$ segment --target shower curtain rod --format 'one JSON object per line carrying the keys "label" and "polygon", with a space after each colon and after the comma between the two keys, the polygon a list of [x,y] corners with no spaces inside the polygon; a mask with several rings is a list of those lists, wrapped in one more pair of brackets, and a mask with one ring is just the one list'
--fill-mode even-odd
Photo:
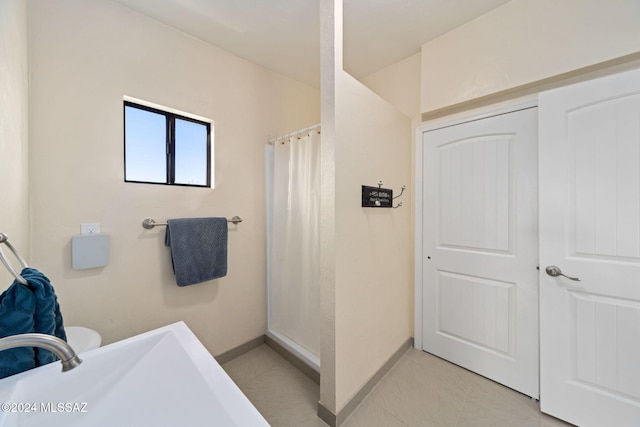
{"label": "shower curtain rod", "polygon": [[285,134],[272,139],[268,140],[268,144],[272,144],[277,141],[297,135],[314,129],[322,127],[321,126],[321,124],[317,124],[301,129],[300,129],[296,131]]}

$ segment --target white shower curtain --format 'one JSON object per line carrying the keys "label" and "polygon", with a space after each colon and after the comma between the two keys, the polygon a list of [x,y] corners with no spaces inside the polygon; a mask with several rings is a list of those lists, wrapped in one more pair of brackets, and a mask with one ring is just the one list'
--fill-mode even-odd
{"label": "white shower curtain", "polygon": [[269,284],[269,330],[282,338],[289,340],[311,353],[311,359],[318,359],[320,352],[319,236],[320,182],[320,134],[316,129],[307,134],[274,142],[273,154],[272,194],[270,212]]}

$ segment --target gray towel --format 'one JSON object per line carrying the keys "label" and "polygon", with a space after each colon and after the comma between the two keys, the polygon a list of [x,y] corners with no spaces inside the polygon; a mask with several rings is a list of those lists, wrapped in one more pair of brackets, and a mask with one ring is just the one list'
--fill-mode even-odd
{"label": "gray towel", "polygon": [[227,270],[227,237],[228,233],[227,218],[192,218],[172,219],[168,220],[165,237],[165,245],[170,246],[173,269],[176,276],[176,282],[178,286],[185,286],[199,283],[226,276]]}

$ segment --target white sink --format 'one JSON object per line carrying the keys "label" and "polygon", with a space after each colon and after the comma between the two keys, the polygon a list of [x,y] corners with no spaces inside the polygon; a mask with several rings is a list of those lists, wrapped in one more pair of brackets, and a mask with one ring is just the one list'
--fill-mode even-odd
{"label": "white sink", "polygon": [[83,364],[70,371],[61,373],[61,364],[57,362],[0,380],[0,426],[7,427],[38,426],[182,426],[268,426],[268,424],[184,323],[180,322],[81,354]]}

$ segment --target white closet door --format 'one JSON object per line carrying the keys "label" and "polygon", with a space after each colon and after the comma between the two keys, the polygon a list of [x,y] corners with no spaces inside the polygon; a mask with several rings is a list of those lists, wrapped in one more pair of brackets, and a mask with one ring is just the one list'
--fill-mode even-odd
{"label": "white closet door", "polygon": [[[566,87],[541,94],[539,106],[540,120],[539,156],[540,160],[540,219],[541,407],[543,411],[581,426],[640,426],[640,70]],[[552,277],[544,272],[548,266],[558,266],[563,273],[581,279],[577,281],[561,276]]]}
{"label": "white closet door", "polygon": [[423,302],[423,349],[535,398],[539,397],[538,366],[537,173],[537,108],[532,108],[427,132],[423,134]]}

